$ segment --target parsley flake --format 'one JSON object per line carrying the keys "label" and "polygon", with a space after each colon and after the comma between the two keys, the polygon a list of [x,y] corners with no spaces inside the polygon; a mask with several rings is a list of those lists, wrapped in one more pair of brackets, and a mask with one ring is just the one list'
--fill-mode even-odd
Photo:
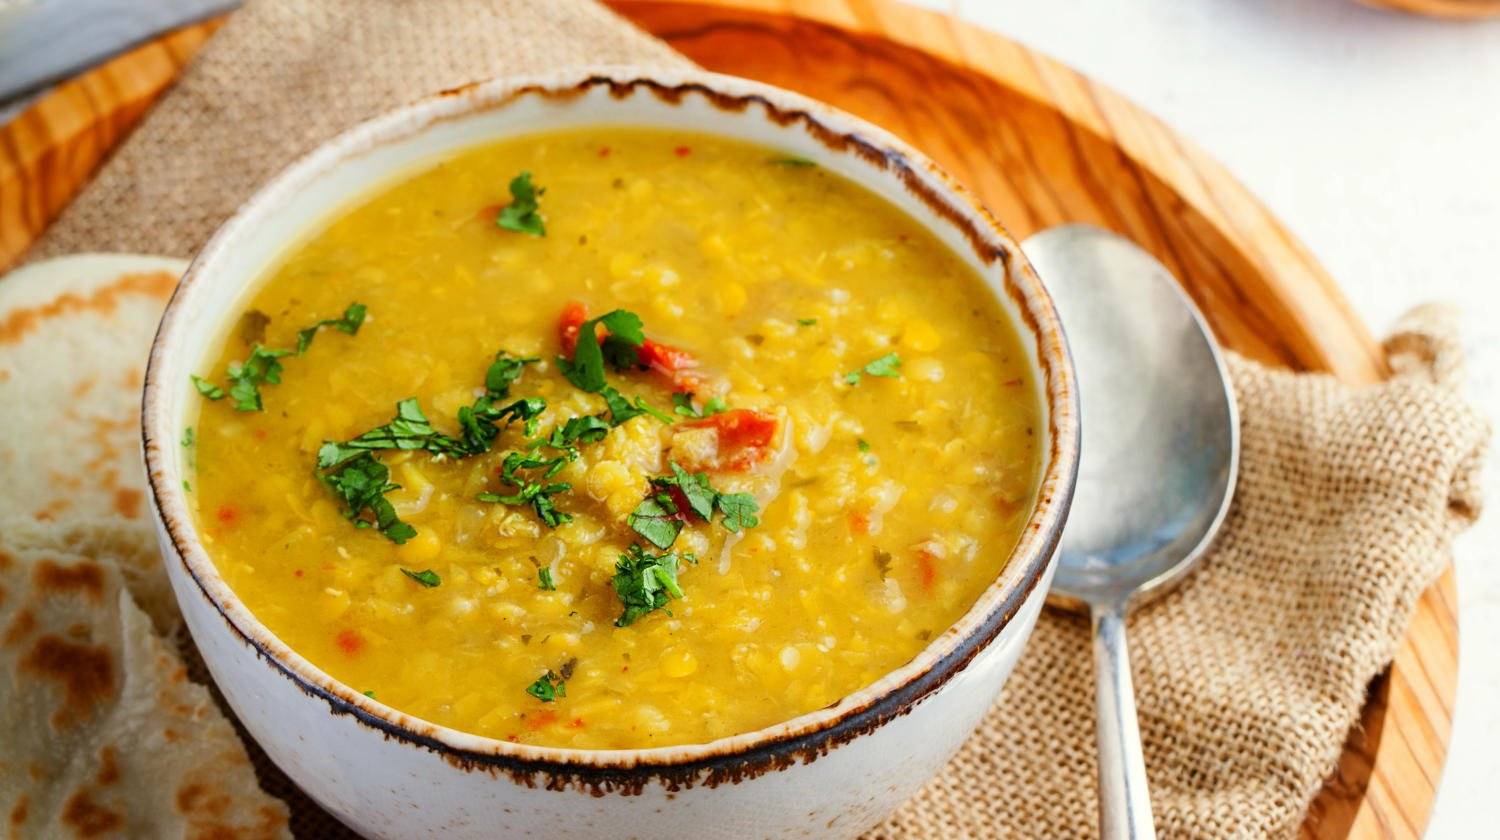
{"label": "parsley flake", "polygon": [[527,234],[537,237],[544,237],[546,232],[544,220],[539,211],[538,198],[545,193],[545,189],[538,189],[532,184],[530,171],[523,171],[509,182],[509,186],[512,202],[501,210],[496,218],[497,226],[503,229]]}
{"label": "parsley flake", "polygon": [[901,359],[897,353],[890,353],[871,361],[858,370],[847,373],[843,378],[845,382],[852,386],[860,384],[863,375],[891,378],[900,378]]}
{"label": "parsley flake", "polygon": [[818,323],[818,319],[814,318],[797,318],[797,324],[804,327],[816,325]]}
{"label": "parsley flake", "polygon": [[871,447],[869,442],[862,438],[857,438],[857,449],[862,453],[866,453],[870,451]]}
{"label": "parsley flake", "polygon": [[542,567],[538,569],[538,589],[546,591],[555,591],[556,587],[553,578],[552,572],[550,567]]}
{"label": "parsley flake", "polygon": [[438,587],[441,583],[441,577],[431,569],[424,570],[420,572],[414,572],[404,568],[400,568],[403,574],[427,588]]}
{"label": "parsley flake", "polygon": [[798,156],[781,156],[767,159],[769,163],[790,168],[810,168],[818,166],[814,161]]}

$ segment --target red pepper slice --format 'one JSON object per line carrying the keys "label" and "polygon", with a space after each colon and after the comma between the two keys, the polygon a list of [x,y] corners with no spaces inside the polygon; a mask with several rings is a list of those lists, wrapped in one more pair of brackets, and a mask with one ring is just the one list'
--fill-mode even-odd
{"label": "red pepper slice", "polygon": [[692,427],[713,427],[718,433],[719,456],[717,468],[723,471],[744,471],[767,459],[778,427],[778,420],[772,415],[749,409],[734,409],[686,424]]}

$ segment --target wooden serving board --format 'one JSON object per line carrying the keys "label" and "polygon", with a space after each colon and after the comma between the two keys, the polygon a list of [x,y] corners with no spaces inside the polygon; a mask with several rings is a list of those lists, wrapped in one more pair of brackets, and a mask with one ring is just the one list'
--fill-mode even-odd
{"label": "wooden serving board", "polygon": [[[882,0],[606,0],[611,6],[706,68],[765,81],[812,95],[885,126],[922,149],[978,193],[1019,239],[1059,222],[1084,221],[1118,230],[1152,251],[1181,279],[1225,345],[1251,357],[1300,370],[1330,371],[1352,382],[1374,382],[1386,374],[1377,346],[1326,273],[1300,243],[1220,165],[1119,95],[1012,41],[945,16]],[[1451,570],[1423,598],[1391,669],[1373,683],[1364,716],[1301,831],[1304,838],[1417,838],[1427,822],[1449,739],[1457,666],[1456,594]],[[217,25],[210,22],[181,29],[62,85],[0,131],[0,270],[12,263],[84,182]]]}

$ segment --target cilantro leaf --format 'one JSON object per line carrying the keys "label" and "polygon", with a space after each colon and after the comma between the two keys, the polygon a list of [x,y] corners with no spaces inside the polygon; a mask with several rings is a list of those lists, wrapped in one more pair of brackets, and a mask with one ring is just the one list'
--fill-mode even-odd
{"label": "cilantro leaf", "polygon": [[[571,490],[571,484],[563,482],[544,483],[562,470],[569,460],[566,455],[546,459],[520,452],[509,452],[502,462],[499,479],[502,484],[515,488],[515,492],[510,494],[482,493],[475,497],[480,501],[517,506],[530,504],[542,522],[554,528],[573,520],[571,515],[558,510],[552,497],[560,493]],[[538,477],[523,476],[517,472],[524,469],[530,472],[541,470]]]}
{"label": "cilantro leaf", "polygon": [[673,394],[674,411],[680,415],[696,419],[701,419],[727,411],[727,405],[722,397],[713,397],[704,403],[702,409],[696,408],[693,404],[693,398],[694,394],[679,392]]}
{"label": "cilantro leaf", "polygon": [[509,182],[509,189],[512,199],[510,204],[501,209],[496,219],[497,226],[503,229],[527,234],[537,237],[545,237],[545,222],[539,211],[538,198],[545,193],[545,189],[538,189],[532,184],[530,171],[523,171]]}
{"label": "cilantro leaf", "polygon": [[553,579],[551,567],[542,567],[538,569],[538,589],[546,591],[555,591],[556,587]]}
{"label": "cilantro leaf", "polygon": [[486,372],[485,387],[489,395],[496,399],[507,397],[509,387],[519,379],[526,365],[541,361],[538,357],[513,357],[504,350],[500,350]]}
{"label": "cilantro leaf", "polygon": [[806,168],[817,167],[816,163],[808,159],[796,156],[785,156],[781,157],[773,157],[768,159],[769,163],[790,168]]}
{"label": "cilantro leaf", "polygon": [[431,588],[439,586],[441,582],[440,576],[430,569],[419,572],[414,572],[401,567],[401,572],[424,587]]}
{"label": "cilantro leaf", "polygon": [[675,422],[671,416],[662,411],[655,408],[650,405],[641,397],[638,395],[634,403],[636,409],[651,416],[661,422],[670,425]]}
{"label": "cilantro leaf", "polygon": [[[362,452],[345,461],[332,471],[321,475],[320,479],[342,498],[347,506],[344,516],[359,527],[374,526],[395,543],[401,544],[416,535],[416,530],[410,525],[400,520],[391,502],[383,495],[400,487],[389,481],[389,469],[367,452]],[[362,518],[367,510],[373,519]]]}
{"label": "cilantro leaf", "polygon": [[465,443],[435,430],[421,409],[417,397],[400,400],[396,406],[396,416],[391,422],[370,430],[351,440],[341,443],[325,442],[318,452],[318,466],[323,469],[331,468],[363,452],[391,449],[402,450],[426,450],[432,453],[460,457],[470,453]]}
{"label": "cilantro leaf", "polygon": [[[623,605],[623,612],[614,624],[619,627],[629,626],[642,616],[658,609],[664,609],[670,599],[684,596],[677,580],[679,555],[670,552],[660,555],[648,555],[639,544],[633,544],[617,561],[613,585]],[[682,559],[691,559],[691,555],[684,555]]]}
{"label": "cilantro leaf", "polygon": [[719,494],[716,501],[718,508],[723,515],[721,523],[724,527],[732,532],[737,533],[746,528],[754,527],[760,523],[757,517],[758,506],[753,496],[748,493],[736,493],[732,494]]}
{"label": "cilantro leaf", "polygon": [[565,680],[549,669],[545,674],[540,677],[526,689],[527,693],[543,702],[552,702],[559,697],[566,697]]}
{"label": "cilantro leaf", "polygon": [[191,380],[198,393],[210,400],[216,401],[224,398],[225,394],[224,390],[220,387],[196,375],[192,375]]}
{"label": "cilantro leaf", "polygon": [[617,426],[648,412],[632,405],[628,399],[612,386],[606,385],[599,394],[604,398],[610,414],[610,425]]}
{"label": "cilantro leaf", "polygon": [[227,369],[227,378],[232,382],[227,394],[235,400],[235,408],[240,411],[261,411],[263,407],[259,386],[263,384],[279,384],[283,368],[279,359],[292,353],[288,350],[266,348],[257,344],[244,362],[232,362]]}
{"label": "cilantro leaf", "polygon": [[862,453],[870,452],[871,446],[864,438],[857,438],[857,449]]}
{"label": "cilantro leaf", "polygon": [[195,442],[195,434],[194,429],[191,425],[185,428],[181,441],[181,446],[185,448],[191,448]]}
{"label": "cilantro leaf", "polygon": [[847,373],[843,378],[845,382],[852,386],[860,384],[863,375],[892,378],[900,378],[901,361],[899,355],[893,352],[880,357],[868,363],[858,370]]}
{"label": "cilantro leaf", "polygon": [[298,340],[295,353],[299,356],[304,354],[321,327],[330,326],[350,335],[355,335],[364,321],[366,314],[366,306],[353,301],[346,309],[340,318],[322,320],[298,333]]}
{"label": "cilantro leaf", "polygon": [[[720,522],[727,530],[735,533],[758,524],[758,504],[750,493],[724,494],[713,488],[706,473],[690,474],[675,462],[669,462],[673,475],[652,477],[651,484],[654,493],[641,503],[627,518],[627,525],[660,549],[669,549],[687,522],[687,512],[691,511],[704,521],[711,521],[716,510],[722,515]],[[680,510],[679,506],[685,502],[688,510]]]}
{"label": "cilantro leaf", "polygon": [[688,503],[690,509],[705,521],[711,519],[716,501],[719,495],[710,484],[706,473],[689,474],[674,461],[669,464],[673,472],[672,476],[653,479],[653,483],[665,486],[673,486],[679,489]]}
{"label": "cilantro leaf", "polygon": [[684,526],[683,518],[675,503],[668,494],[662,493],[649,497],[640,503],[627,518],[627,525],[658,548],[669,549]]}
{"label": "cilantro leaf", "polygon": [[597,326],[602,323],[609,333],[605,340],[608,351],[608,357],[617,370],[635,365],[638,360],[637,349],[645,343],[642,320],[635,314],[625,310],[614,310],[601,316],[584,322],[580,326],[572,360],[559,358],[559,366],[568,380],[582,390],[592,393],[600,393],[607,387],[604,365],[606,354],[597,337]]}
{"label": "cilantro leaf", "polygon": [[799,325],[804,327],[816,325],[819,321],[815,318],[798,318],[797,321]]}

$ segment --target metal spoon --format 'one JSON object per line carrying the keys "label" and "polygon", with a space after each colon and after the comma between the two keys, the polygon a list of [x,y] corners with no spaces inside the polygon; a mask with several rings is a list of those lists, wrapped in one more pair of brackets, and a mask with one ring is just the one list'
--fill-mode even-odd
{"label": "metal spoon", "polygon": [[1238,418],[1223,359],[1200,313],[1164,266],[1127,239],[1088,225],[1054,227],[1031,237],[1021,246],[1052,294],[1068,336],[1078,375],[1083,425],[1079,477],[1048,602],[1091,614],[1097,689],[1100,825],[1104,840],[1155,838],[1125,637],[1126,611],[1162,594],[1183,577],[1204,552],[1226,516],[1236,480],[1239,450]]}

